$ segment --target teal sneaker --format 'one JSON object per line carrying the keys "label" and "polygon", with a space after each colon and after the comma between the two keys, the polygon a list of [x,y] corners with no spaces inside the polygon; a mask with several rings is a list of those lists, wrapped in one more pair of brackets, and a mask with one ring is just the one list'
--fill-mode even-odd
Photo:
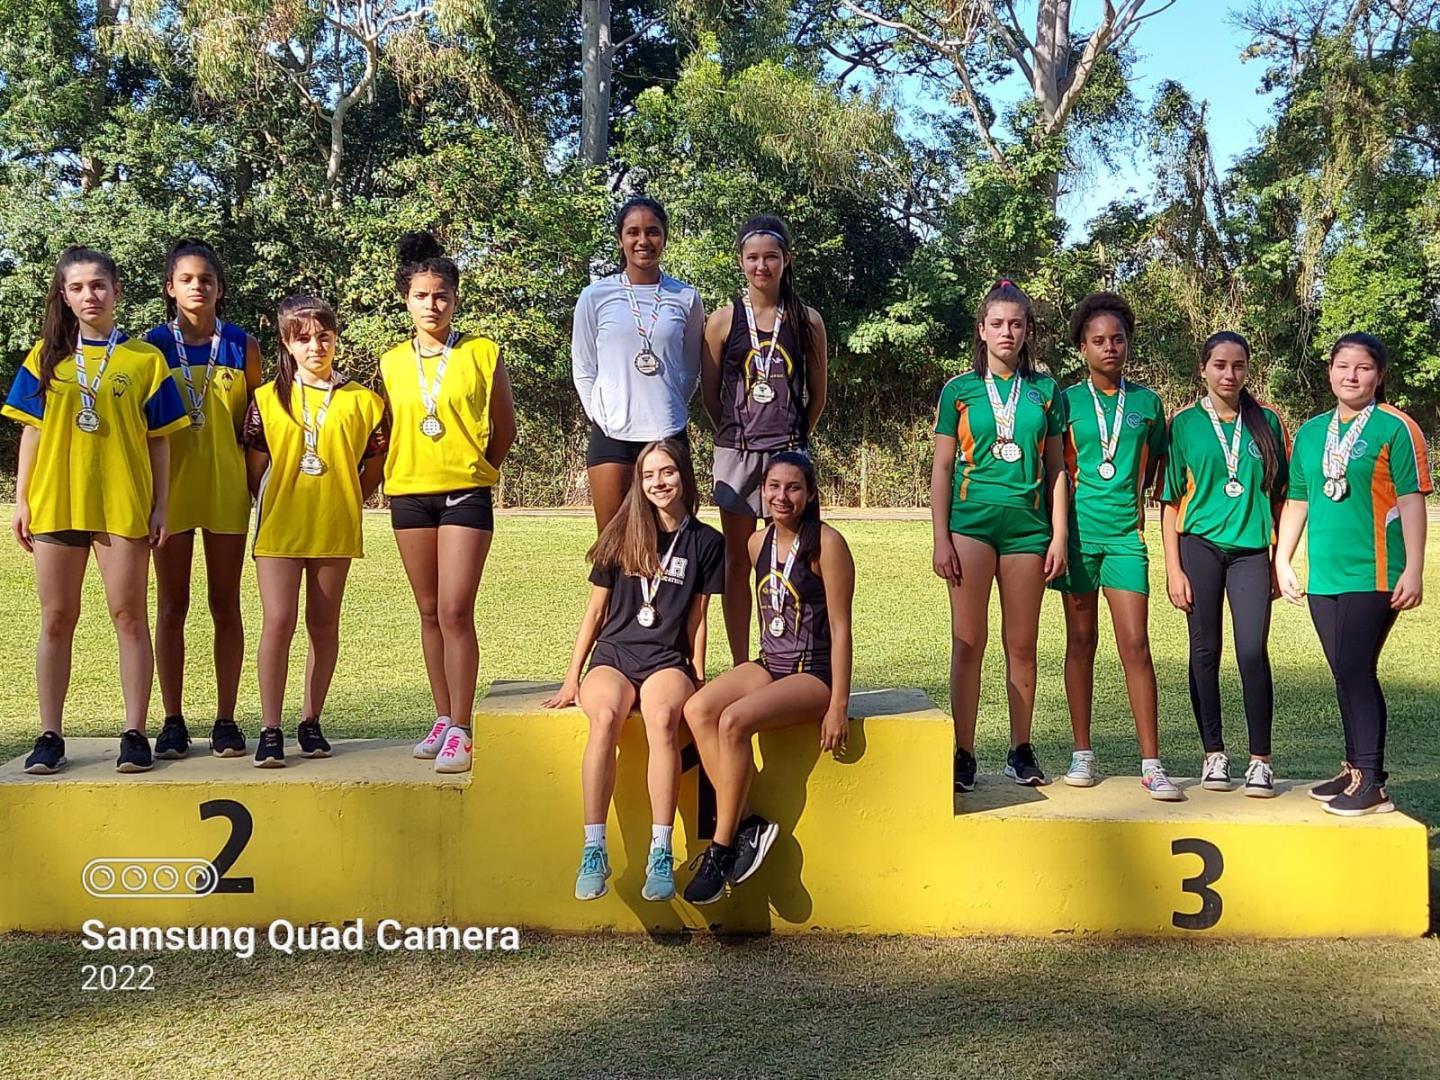
{"label": "teal sneaker", "polygon": [[648,901],[668,901],[676,896],[676,888],[673,873],[673,859],[670,853],[662,848],[651,848],[648,861],[646,879],[641,892],[642,898]]}
{"label": "teal sneaker", "polygon": [[611,870],[606,849],[596,844],[584,847],[581,865],[576,879],[575,896],[577,900],[586,901],[602,897],[608,890],[607,880],[611,874]]}

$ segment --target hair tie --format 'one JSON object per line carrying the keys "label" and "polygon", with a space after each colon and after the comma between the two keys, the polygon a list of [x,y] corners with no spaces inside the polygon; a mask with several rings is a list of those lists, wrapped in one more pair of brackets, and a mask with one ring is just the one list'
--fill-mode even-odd
{"label": "hair tie", "polygon": [[1015,287],[1012,280],[1005,278],[1001,278],[998,282],[996,288],[1006,287]]}

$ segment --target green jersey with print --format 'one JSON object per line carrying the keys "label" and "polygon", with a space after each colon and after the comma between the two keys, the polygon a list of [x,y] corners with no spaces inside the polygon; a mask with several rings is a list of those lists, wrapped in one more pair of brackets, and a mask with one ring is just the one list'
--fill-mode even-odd
{"label": "green jersey with print", "polygon": [[[1246,429],[1241,432],[1237,477],[1244,491],[1236,498],[1224,492],[1229,478],[1225,455],[1209,415],[1199,400],[1176,413],[1171,422],[1163,499],[1178,506],[1177,532],[1200,536],[1226,552],[1264,549],[1272,543],[1274,524],[1270,494],[1262,489],[1264,466],[1260,449]],[[1285,486],[1289,446],[1286,431],[1277,413],[1268,406],[1260,405],[1266,422],[1275,436],[1281,457],[1274,487]],[[1237,424],[1244,424],[1239,414],[1232,421],[1220,423],[1227,449]]]}
{"label": "green jersey with print", "polygon": [[[1398,505],[1399,496],[1431,493],[1432,483],[1424,437],[1416,423],[1394,406],[1379,404],[1366,422],[1358,440],[1353,444],[1345,473],[1347,491],[1341,499],[1333,500],[1324,494],[1323,458],[1332,410],[1311,418],[1298,429],[1291,458],[1289,498],[1308,503],[1308,592],[1319,595],[1394,589],[1406,562]],[[1354,424],[1354,419],[1340,423],[1339,435],[1342,440]]]}
{"label": "green jersey with print", "polygon": [[1003,406],[1008,400],[1014,378],[1022,378],[1012,437],[1022,453],[1019,461],[1009,462],[993,455],[997,439],[995,418],[984,377],[971,371],[951,379],[943,388],[937,411],[935,433],[957,439],[951,506],[965,502],[1036,509],[1043,505],[1044,440],[1061,434],[1063,405],[1054,379],[1035,371],[1028,376],[995,377],[994,383]]}
{"label": "green jersey with print", "polygon": [[[1144,483],[1147,471],[1163,459],[1169,442],[1163,404],[1157,393],[1138,383],[1125,380],[1125,414],[1117,419],[1119,391],[1098,391],[1093,398],[1089,378],[1064,390],[1065,457],[1073,491],[1070,518],[1070,543],[1080,551],[1095,554],[1144,551]],[[1096,413],[1096,397],[1104,414],[1106,434],[1114,438],[1117,421],[1119,429],[1113,463],[1115,474],[1107,480],[1101,474],[1105,447]]]}

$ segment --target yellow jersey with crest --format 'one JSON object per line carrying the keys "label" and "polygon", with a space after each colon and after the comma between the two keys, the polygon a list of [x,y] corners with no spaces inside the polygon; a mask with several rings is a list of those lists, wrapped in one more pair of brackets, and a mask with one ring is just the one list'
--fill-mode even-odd
{"label": "yellow jersey with crest", "polygon": [[[495,372],[500,353],[495,341],[475,335],[463,335],[452,349],[436,401],[436,415],[443,428],[437,436],[426,436],[420,428],[426,412],[413,339],[393,347],[381,358],[380,369],[391,418],[385,473],[386,495],[438,494],[495,485],[500,473],[485,457],[491,432],[489,412]],[[442,355],[422,358],[426,392],[433,386]]]}

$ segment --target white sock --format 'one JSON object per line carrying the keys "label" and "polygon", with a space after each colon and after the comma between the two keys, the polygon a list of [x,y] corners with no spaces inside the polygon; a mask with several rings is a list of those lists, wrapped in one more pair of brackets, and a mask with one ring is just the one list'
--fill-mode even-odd
{"label": "white sock", "polygon": [[1095,755],[1093,749],[1088,749],[1086,750],[1077,750],[1073,751],[1074,755],[1080,758],[1089,759],[1094,759]]}
{"label": "white sock", "polygon": [[672,844],[673,826],[668,826],[652,824],[652,835],[651,848],[660,848],[668,854],[672,851]]}
{"label": "white sock", "polygon": [[1161,758],[1142,758],[1142,773],[1146,773],[1154,771],[1163,769]]}
{"label": "white sock", "polygon": [[606,848],[606,823],[599,824],[586,824],[584,828],[585,846],[598,846],[602,848]]}

